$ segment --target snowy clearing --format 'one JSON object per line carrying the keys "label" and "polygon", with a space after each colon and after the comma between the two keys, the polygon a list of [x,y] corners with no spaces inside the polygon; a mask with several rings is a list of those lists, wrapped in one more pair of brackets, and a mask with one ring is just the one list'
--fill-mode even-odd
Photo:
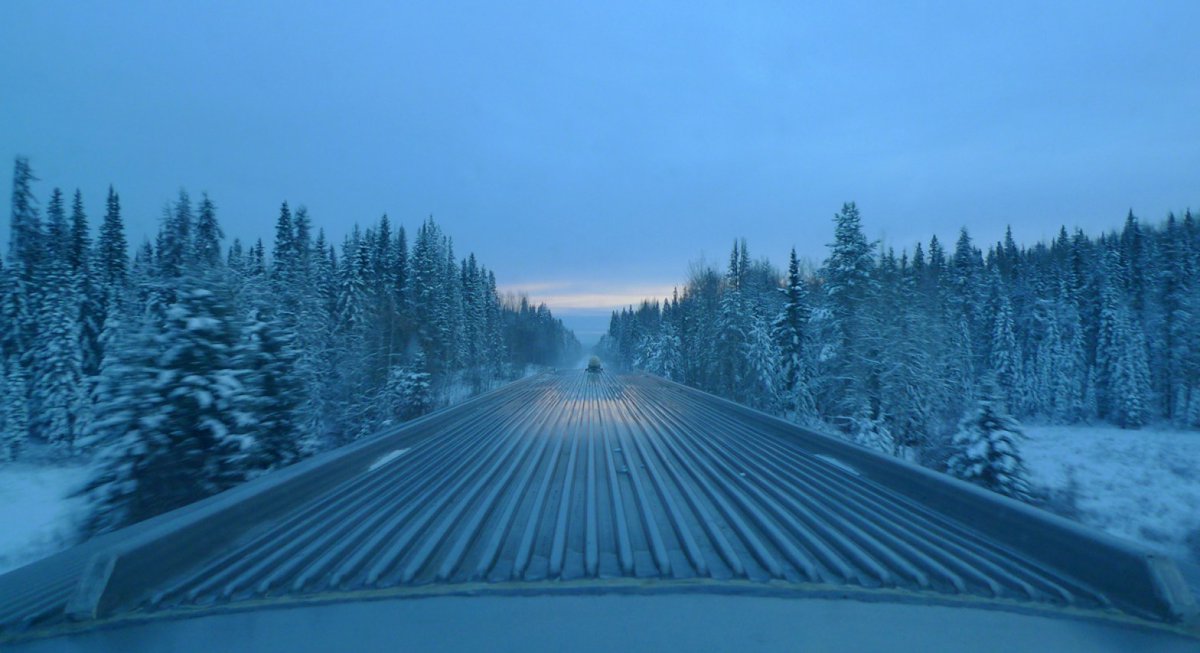
{"label": "snowy clearing", "polygon": [[1077,514],[1068,516],[1117,536],[1137,541],[1178,558],[1200,561],[1200,432],[1151,429],[1125,430],[1109,426],[1026,426],[1023,453],[1030,472],[1032,485],[1065,493],[1074,484]]}
{"label": "snowy clearing", "polygon": [[0,574],[55,553],[68,545],[82,511],[83,499],[70,496],[85,480],[88,467],[80,465],[42,465],[18,462],[0,465],[0,523],[6,525],[0,531]]}

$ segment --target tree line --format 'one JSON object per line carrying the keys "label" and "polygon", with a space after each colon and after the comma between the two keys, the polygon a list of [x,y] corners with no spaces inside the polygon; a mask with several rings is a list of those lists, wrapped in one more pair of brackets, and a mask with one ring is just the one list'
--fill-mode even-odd
{"label": "tree line", "polygon": [[1200,331],[1194,321],[1200,313],[1200,226],[1191,212],[1148,227],[1130,212],[1122,230],[1093,237],[1062,228],[1055,240],[1019,247],[1008,230],[1004,240],[981,250],[964,227],[951,252],[935,237],[899,254],[866,238],[857,206],[849,202],[835,217],[835,235],[826,259],[817,267],[799,260],[793,250],[786,271],[750,257],[745,240],[735,243],[725,271],[695,265],[685,285],[665,302],[650,301],[614,313],[599,349],[618,366],[645,370],[805,424],[835,431],[869,447],[939,466],[957,451],[950,439],[961,417],[978,413],[981,406],[1000,415],[1065,424],[1105,421],[1130,429],[1163,419],[1181,427],[1200,428]]}
{"label": "tree line", "polygon": [[35,178],[26,158],[15,160],[8,264],[0,266],[0,460],[14,460],[33,446],[55,455],[92,454],[100,461],[86,491],[93,507],[86,531],[102,532],[178,507],[307,456],[426,413],[454,397],[480,392],[521,375],[531,366],[553,366],[579,356],[578,341],[545,306],[497,294],[495,274],[471,255],[456,258],[452,240],[429,218],[411,236],[384,216],[368,229],[356,226],[337,248],[301,207],[281,206],[269,255],[261,239],[247,245],[236,239],[226,248],[215,202],[205,194],[196,203],[184,190],[164,209],[159,231],[130,254],[118,194],[110,187],[101,224],[94,239],[80,191],[68,200],[58,188],[51,192],[43,218],[32,188]]}

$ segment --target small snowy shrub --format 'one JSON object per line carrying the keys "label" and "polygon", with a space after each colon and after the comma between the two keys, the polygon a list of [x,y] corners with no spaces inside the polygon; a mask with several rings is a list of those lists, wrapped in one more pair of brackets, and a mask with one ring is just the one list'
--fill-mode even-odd
{"label": "small snowy shrub", "polygon": [[951,475],[1010,497],[1025,500],[1030,494],[1025,466],[1019,450],[1019,443],[1024,437],[1017,422],[1004,412],[993,396],[978,401],[974,410],[964,418],[953,438],[955,452],[948,461],[948,471]]}

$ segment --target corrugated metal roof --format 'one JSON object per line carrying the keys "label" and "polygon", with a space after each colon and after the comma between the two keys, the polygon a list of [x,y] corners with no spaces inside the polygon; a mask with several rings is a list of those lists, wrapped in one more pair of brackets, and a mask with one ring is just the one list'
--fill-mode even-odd
{"label": "corrugated metal roof", "polygon": [[[196,530],[177,546],[155,544],[154,528],[170,534],[172,519],[163,517],[135,547],[120,536],[63,559],[55,575],[16,595],[8,576],[0,578],[0,623],[9,628],[62,621],[64,612],[98,616],[382,590],[397,588],[494,586],[534,591],[568,584],[577,588],[613,580],[704,581],[704,586],[887,589],[932,597],[966,597],[1032,606],[1070,606],[1083,610],[1123,609],[1153,619],[1161,598],[1149,597],[1144,606],[1124,596],[1114,598],[1094,576],[1052,563],[994,529],[978,527],[989,515],[939,510],[936,499],[880,481],[876,466],[899,466],[899,473],[933,476],[838,441],[810,434],[690,389],[649,377],[621,377],[572,371],[529,379],[331,457],[282,473],[269,503],[266,491],[244,490],[192,512]],[[1021,510],[972,488],[937,479],[944,491],[1027,518]],[[1050,520],[1055,547],[1077,534]],[[230,506],[248,507],[261,502],[258,518],[234,517]],[[1120,546],[1097,535],[1096,548]],[[72,610],[70,602],[104,606]],[[187,543],[202,542],[203,550],[186,550]]]}

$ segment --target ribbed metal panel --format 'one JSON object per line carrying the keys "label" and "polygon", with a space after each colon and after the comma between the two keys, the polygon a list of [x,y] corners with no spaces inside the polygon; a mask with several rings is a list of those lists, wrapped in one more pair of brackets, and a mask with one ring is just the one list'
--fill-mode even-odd
{"label": "ribbed metal panel", "polygon": [[789,425],[697,391],[651,377],[569,372],[534,377],[117,533],[113,533],[0,578],[0,639],[31,629],[50,634],[67,621],[185,611],[225,605],[271,605],[273,601],[409,594],[496,590],[521,593],[679,588],[695,591],[756,591],[842,594],[1027,607],[1070,607],[1075,614],[1120,615],[1171,623],[1188,622],[1196,608],[1174,564],[1124,543],[928,472]]}
{"label": "ribbed metal panel", "polygon": [[203,604],[287,595],[439,583],[553,581],[598,578],[734,579],[896,588],[1083,606],[1105,605],[1104,597],[856,474],[853,470],[807,452],[794,443],[741,423],[736,416],[654,380],[574,373],[547,377],[509,394],[483,414],[477,411],[437,435],[398,453],[294,511],[272,527],[152,593],[145,608]]}

